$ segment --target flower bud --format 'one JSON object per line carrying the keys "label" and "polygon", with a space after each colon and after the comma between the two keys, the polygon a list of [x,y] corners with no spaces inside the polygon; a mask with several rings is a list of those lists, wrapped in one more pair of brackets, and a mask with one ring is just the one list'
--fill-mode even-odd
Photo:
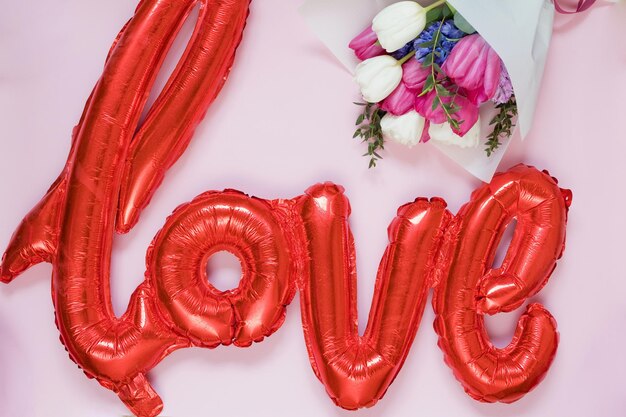
{"label": "flower bud", "polygon": [[414,39],[424,30],[426,23],[426,13],[424,8],[414,1],[402,1],[390,5],[378,13],[373,20],[372,29],[376,33],[379,42],[382,47],[389,52],[395,51],[401,48],[410,41]]}
{"label": "flower bud", "polygon": [[480,35],[475,34],[463,38],[456,44],[442,68],[446,75],[457,85],[465,90],[468,99],[473,103],[478,105],[494,97],[500,80],[502,62],[497,54]]}
{"label": "flower bud", "polygon": [[385,54],[385,50],[377,42],[377,36],[370,26],[368,27],[350,42],[349,47],[354,51],[356,56],[362,60]]}
{"label": "flower bud", "polygon": [[429,135],[431,140],[448,145],[454,145],[463,148],[472,148],[478,146],[480,139],[480,122],[478,120],[464,136],[460,136],[455,133],[447,122],[439,124],[431,124],[429,128]]}
{"label": "flower bud", "polygon": [[386,114],[381,120],[380,124],[384,139],[388,140],[392,140],[406,146],[412,147],[420,142],[425,123],[425,119],[412,109],[411,111],[400,116],[395,116],[390,113]]}
{"label": "flower bud", "polygon": [[384,55],[368,59],[362,62],[356,67],[355,74],[355,80],[359,86],[364,100],[371,103],[377,103],[389,96],[399,84],[402,78],[402,69],[400,64],[392,56]]}

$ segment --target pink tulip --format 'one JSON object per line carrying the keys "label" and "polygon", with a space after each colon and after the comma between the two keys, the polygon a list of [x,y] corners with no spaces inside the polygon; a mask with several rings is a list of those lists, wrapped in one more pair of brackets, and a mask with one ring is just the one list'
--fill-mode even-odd
{"label": "pink tulip", "polygon": [[376,34],[370,26],[353,39],[349,44],[349,47],[354,50],[355,54],[359,59],[364,60],[385,54],[387,52],[377,43],[378,39]]}
{"label": "pink tulip", "polygon": [[497,54],[480,35],[475,34],[463,38],[456,44],[442,68],[446,75],[456,84],[465,90],[468,99],[473,103],[478,105],[493,98],[498,86],[501,70],[501,60]]}
{"label": "pink tulip", "polygon": [[411,58],[402,66],[403,72],[402,82],[410,89],[419,92],[423,89],[426,79],[431,72],[431,69],[422,67],[422,64],[416,59]]}
{"label": "pink tulip", "polygon": [[402,80],[398,86],[381,104],[382,109],[396,116],[403,115],[414,108],[416,97],[422,90],[426,80],[431,71],[427,68],[423,68],[420,62],[415,59],[409,59],[402,67],[403,72],[402,76]]}
{"label": "pink tulip", "polygon": [[385,111],[397,116],[403,115],[413,109],[417,92],[408,88],[402,81],[395,90],[381,103],[380,108]]}
{"label": "pink tulip", "polygon": [[[455,120],[461,122],[458,129],[452,129],[456,134],[462,137],[472,128],[477,121],[479,116],[479,110],[477,105],[473,103],[463,95],[457,94],[454,98],[454,104],[459,107],[459,110],[451,115]],[[440,124],[449,122],[441,105],[438,105],[434,110],[432,105],[436,95],[434,90],[425,95],[418,97],[415,101],[415,110],[427,120],[433,124]],[[442,99],[444,103],[449,104],[452,100],[453,96],[444,96]]]}

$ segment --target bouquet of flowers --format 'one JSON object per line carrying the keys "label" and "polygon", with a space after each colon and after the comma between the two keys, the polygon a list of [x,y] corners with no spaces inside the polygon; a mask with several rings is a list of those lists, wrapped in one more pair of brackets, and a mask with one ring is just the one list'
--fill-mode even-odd
{"label": "bouquet of flowers", "polygon": [[[356,136],[368,144],[367,155],[373,159],[371,166],[379,159],[386,140],[395,140],[408,145],[426,141],[475,176],[486,182],[490,181],[511,141],[506,139],[513,134],[523,140],[531,130],[545,64],[551,38],[556,2],[551,0],[417,0],[412,2],[393,0],[306,0],[299,10],[308,25],[321,41],[358,81],[362,91],[363,101]],[[581,0],[583,4],[574,11],[585,9],[592,0]]]}
{"label": "bouquet of flowers", "polygon": [[517,105],[510,77],[504,64],[496,52],[460,13],[444,0],[439,0],[425,8],[415,1],[401,1],[387,6],[374,17],[372,24],[350,42],[349,46],[362,62],[355,69],[355,79],[360,88],[364,103],[357,103],[363,109],[356,122],[358,128],[353,136],[367,143],[367,155],[370,159],[369,166],[374,167],[386,140],[392,140],[410,147],[431,140],[464,148],[477,147],[484,133],[480,128],[480,107],[487,105],[496,106],[495,114],[490,122],[490,132],[486,134],[485,151],[488,157],[512,134],[517,114]]}

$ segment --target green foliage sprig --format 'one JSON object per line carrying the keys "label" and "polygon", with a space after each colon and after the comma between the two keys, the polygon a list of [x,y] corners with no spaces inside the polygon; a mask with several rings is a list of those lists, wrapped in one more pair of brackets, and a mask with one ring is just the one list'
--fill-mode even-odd
{"label": "green foliage sprig", "polygon": [[489,157],[498,149],[501,144],[501,140],[507,139],[511,137],[515,126],[515,119],[518,113],[518,110],[515,96],[512,96],[506,103],[498,104],[495,108],[499,111],[490,122],[490,126],[493,126],[493,130],[488,136],[485,151]]}
{"label": "green foliage sprig", "polygon": [[370,156],[369,168],[375,167],[378,160],[383,158],[377,151],[384,150],[384,141],[380,123],[382,118],[387,113],[379,108],[377,104],[373,103],[367,103],[355,102],[354,104],[363,107],[363,111],[358,117],[356,121],[357,128],[352,138],[361,138],[363,143],[367,143],[368,149],[364,156]]}
{"label": "green foliage sprig", "polygon": [[[455,102],[456,97],[458,93],[458,87],[454,86],[436,61],[440,54],[437,50],[444,37],[442,33],[443,24],[447,18],[451,16],[453,12],[446,4],[441,9],[438,17],[440,22],[439,26],[435,32],[432,40],[419,43],[420,48],[427,48],[431,51],[424,58],[422,62],[422,67],[430,69],[430,73],[426,79],[420,96],[427,94],[434,90],[435,94],[432,105],[433,111],[441,107],[448,123],[454,130],[458,130],[460,125],[463,121],[454,116],[459,112],[460,108]],[[443,99],[450,97],[449,103]]]}

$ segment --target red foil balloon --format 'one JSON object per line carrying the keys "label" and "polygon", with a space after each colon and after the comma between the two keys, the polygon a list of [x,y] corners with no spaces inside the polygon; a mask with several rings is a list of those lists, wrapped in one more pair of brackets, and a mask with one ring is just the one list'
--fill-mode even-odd
{"label": "red foil balloon", "polygon": [[[161,401],[146,380],[146,373],[174,349],[190,346],[214,347],[221,344],[247,346],[278,330],[284,319],[285,308],[293,296],[296,282],[300,288],[303,328],[313,370],[337,404],[350,410],[373,405],[382,397],[401,368],[419,326],[429,288],[435,287],[434,305],[437,316],[435,325],[446,360],[471,396],[482,401],[516,401],[539,382],[554,357],[557,340],[555,321],[544,308],[534,303],[523,316],[511,346],[498,350],[489,343],[481,314],[512,310],[543,287],[563,249],[566,216],[571,194],[559,188],[549,175],[520,165],[475,192],[470,203],[454,218],[440,199],[419,199],[400,208],[389,228],[390,243],[381,262],[367,328],[363,337],[357,333],[355,250],[348,224],[350,207],[341,187],[329,183],[312,186],[305,195],[292,200],[260,200],[229,189],[223,193],[209,192],[178,208],[155,238],[148,252],[146,281],[134,293],[127,313],[120,319],[111,319],[107,282],[84,279],[76,273],[65,281],[59,280],[59,255],[50,259],[55,267],[53,286],[59,329],[73,359],[107,388],[114,390],[137,416],[154,416],[162,409]],[[239,287],[222,293],[208,283],[205,268],[209,255],[225,249],[241,258],[243,274]],[[501,268],[489,270],[505,226],[515,217],[519,226]],[[18,243],[23,241],[22,227],[14,237],[5,257],[3,280],[10,281],[10,260],[20,258]],[[100,260],[96,253],[90,258],[64,259],[71,271]],[[46,214],[47,199],[38,209]]]}
{"label": "red foil balloon", "polygon": [[163,173],[180,155],[209,104],[222,86],[229,69],[247,17],[249,0],[201,0],[200,17],[188,49],[138,134],[135,135],[141,113],[160,67],[177,33],[198,0],[143,0],[113,45],[103,72],[88,101],[79,125],[75,129],[72,149],[65,169],[43,200],[24,220],[14,235],[4,256],[1,277],[5,283],[33,264],[43,261],[53,262],[53,297],[61,338],[73,360],[104,386],[115,391],[134,413],[141,416],[157,415],[163,405],[144,375],[173,349],[189,345],[189,339],[172,332],[172,326],[160,319],[153,290],[149,284],[142,284],[132,296],[127,312],[120,318],[115,317],[110,303],[109,282],[110,258],[116,211],[122,183],[125,195],[140,196],[122,199],[120,229],[127,230],[136,211],[124,209],[125,205],[133,205],[140,209],[162,177]]}
{"label": "red foil balloon", "polygon": [[363,336],[359,336],[356,302],[356,274],[354,242],[348,224],[350,207],[341,187],[329,184],[311,187],[303,198],[301,208],[307,256],[304,260],[304,272],[300,281],[302,324],[313,370],[337,405],[349,409],[373,406],[384,394],[404,363],[419,326],[429,290],[438,280],[436,264],[444,230],[451,217],[442,199],[419,199],[400,208],[397,216],[389,227],[389,244],[381,261],[367,327]]}
{"label": "red foil balloon", "polygon": [[[208,192],[177,209],[154,240],[148,254],[149,284],[155,289],[158,299],[158,309],[178,334],[185,335],[196,345],[210,348],[231,343],[244,347],[263,340],[281,326],[285,317],[285,308],[294,297],[298,256],[294,253],[293,215],[287,202],[272,202],[248,197],[238,191],[228,190],[222,193]],[[206,268],[208,257],[221,250],[226,250],[236,255],[242,263],[242,279],[237,289],[221,292],[208,283]]]}
{"label": "red foil balloon", "polygon": [[133,137],[124,169],[116,226],[117,231],[123,233],[128,231],[136,224],[141,210],[146,206],[161,183],[166,172],[184,152],[205,113],[224,85],[234,60],[235,51],[241,40],[250,0],[197,0],[190,3],[199,3],[200,7],[198,19],[195,30],[181,60],[171,76],[166,86],[151,108],[144,123]]}
{"label": "red foil balloon", "polygon": [[[535,303],[529,305],[520,319],[512,341],[506,348],[499,349],[491,344],[485,328],[483,315],[515,310],[545,285],[564,249],[567,212],[571,199],[571,192],[559,188],[556,181],[547,174],[525,166],[520,165],[507,172],[496,176],[490,183],[475,191],[470,202],[462,208],[447,230],[443,256],[449,264],[448,276],[435,289],[433,304],[436,314],[435,327],[446,361],[469,395],[478,400],[488,402],[514,402],[535,387],[545,375],[555,355],[558,343],[555,319],[542,305]],[[517,220],[514,236],[501,266],[496,269],[491,269],[498,245],[507,226],[513,219]]]}
{"label": "red foil balloon", "polygon": [[[175,210],[148,250],[146,279],[132,295],[127,312],[118,319],[111,308],[109,278],[113,233],[131,229],[168,169],[183,152],[208,107],[224,83],[245,25],[249,0],[142,0],[134,15],[116,39],[75,132],[66,167],[41,202],[25,217],[10,241],[0,269],[0,279],[7,283],[31,266],[44,260],[53,264],[52,290],[57,326],[70,356],[88,375],[115,393],[139,417],[155,417],[162,408],[161,400],[148,381],[147,373],[172,351],[188,346],[249,345],[275,332],[282,323],[296,285],[301,289],[304,333],[313,369],[336,404],[349,409],[372,405],[381,398],[401,368],[419,326],[429,288],[435,286],[436,329],[447,361],[472,397],[487,401],[514,401],[537,384],[547,370],[557,346],[555,322],[544,308],[533,303],[521,320],[513,343],[503,350],[491,346],[481,316],[514,309],[543,287],[563,249],[567,208],[571,195],[559,189],[552,177],[523,165],[499,176],[472,195],[472,200],[454,219],[441,199],[419,199],[400,208],[389,228],[390,242],[381,262],[366,333],[359,337],[357,325],[355,251],[348,224],[349,204],[340,186],[320,183],[293,200],[260,200],[232,190],[206,193]],[[198,23],[185,54],[141,127],[138,121],[158,71],[181,26],[197,2],[201,5]],[[221,292],[208,284],[205,268],[208,257],[218,250],[229,250],[241,259],[243,274],[237,289]],[[504,228],[515,217],[519,226],[501,269],[489,269]]]}

